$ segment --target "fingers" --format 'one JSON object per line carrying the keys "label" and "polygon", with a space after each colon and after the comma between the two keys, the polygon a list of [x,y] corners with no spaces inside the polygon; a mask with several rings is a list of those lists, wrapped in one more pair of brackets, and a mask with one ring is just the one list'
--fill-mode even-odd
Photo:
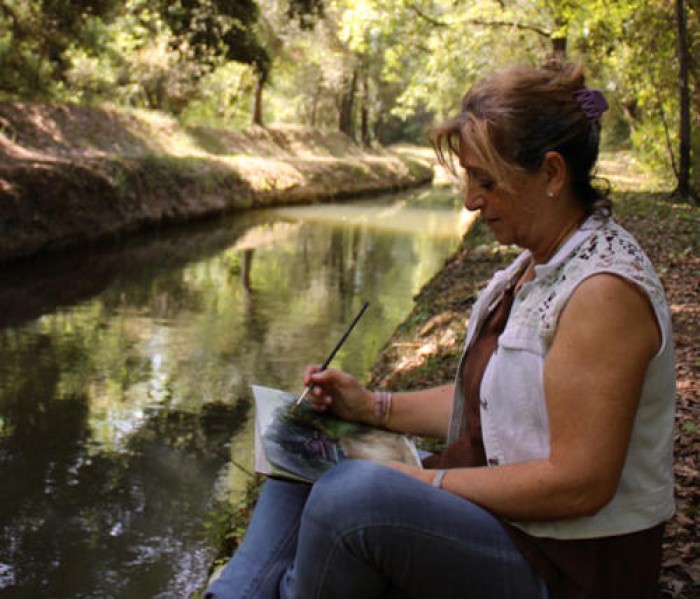
{"label": "fingers", "polygon": [[308,365],[304,371],[304,385],[312,387],[307,397],[311,408],[317,412],[324,412],[329,409],[333,402],[331,394],[333,390],[333,381],[335,377],[334,371],[321,371],[320,365]]}
{"label": "fingers", "polygon": [[313,385],[312,394],[315,390],[317,396],[320,392],[316,389],[323,389],[326,393],[330,393],[341,388],[343,381],[347,376],[340,371],[333,369],[329,369],[321,370],[319,365],[312,365],[305,368],[304,379],[305,386]]}
{"label": "fingers", "polygon": [[[353,421],[366,421],[368,417],[368,392],[353,376],[340,370],[330,369],[321,370],[319,366],[313,365],[306,368],[304,374],[305,385],[311,387],[308,397],[311,408],[318,412],[328,411],[343,419]],[[374,414],[373,407],[370,413]]]}
{"label": "fingers", "polygon": [[313,410],[320,413],[327,411],[331,407],[332,403],[332,399],[328,396],[324,395],[320,397],[316,397],[312,395],[310,398],[310,405]]}
{"label": "fingers", "polygon": [[326,411],[332,407],[336,399],[342,397],[342,392],[338,384],[337,375],[337,371],[314,371],[310,377],[311,389],[309,395],[313,409],[320,412]]}
{"label": "fingers", "polygon": [[316,365],[311,365],[306,368],[304,372],[304,382],[306,386],[311,386],[308,396],[310,406],[315,411],[320,412],[324,412],[328,410],[336,412],[337,403],[343,404],[346,400],[347,387],[348,381],[354,381],[354,379],[345,373],[334,369],[329,369],[321,370],[320,366]]}
{"label": "fingers", "polygon": [[310,365],[305,368],[303,376],[304,386],[308,386],[312,384],[312,380],[311,379],[314,374],[320,370],[320,365]]}

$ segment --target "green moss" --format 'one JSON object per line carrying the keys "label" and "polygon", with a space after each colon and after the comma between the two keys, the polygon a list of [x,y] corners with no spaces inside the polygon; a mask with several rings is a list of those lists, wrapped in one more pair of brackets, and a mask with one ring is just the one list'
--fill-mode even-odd
{"label": "green moss", "polygon": [[217,554],[211,568],[211,572],[227,562],[240,544],[244,535],[264,481],[264,477],[256,476],[248,482],[241,501],[234,504],[227,499],[217,500],[212,506],[203,524],[204,535],[210,545],[216,548]]}

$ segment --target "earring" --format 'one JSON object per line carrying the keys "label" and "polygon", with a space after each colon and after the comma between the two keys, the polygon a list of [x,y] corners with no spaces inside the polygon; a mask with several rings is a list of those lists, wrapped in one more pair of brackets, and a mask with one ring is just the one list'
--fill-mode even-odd
{"label": "earring", "polygon": [[551,199],[554,198],[554,193],[552,191],[548,191],[547,193],[547,197]]}

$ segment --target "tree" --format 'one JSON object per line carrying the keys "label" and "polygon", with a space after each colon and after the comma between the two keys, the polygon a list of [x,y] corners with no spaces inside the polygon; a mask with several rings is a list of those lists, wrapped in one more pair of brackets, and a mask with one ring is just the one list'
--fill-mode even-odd
{"label": "tree", "polygon": [[27,97],[50,95],[56,84],[65,81],[66,73],[70,65],[65,56],[65,52],[74,42],[91,44],[89,24],[92,18],[111,19],[123,2],[118,0],[0,0],[0,91],[14,96]]}
{"label": "tree", "polygon": [[254,67],[257,80],[253,113],[253,121],[257,124],[262,124],[262,93],[270,73],[271,60],[267,50],[260,41],[256,27],[259,14],[258,5],[252,0],[179,0],[175,2],[160,0],[160,11],[176,38],[185,39],[194,50],[196,58],[200,61],[214,66],[217,58],[248,64]]}
{"label": "tree", "polygon": [[358,74],[358,68],[356,67],[348,75],[340,94],[339,102],[338,129],[349,136],[354,138],[355,134],[355,100],[357,88]]}
{"label": "tree", "polygon": [[[694,107],[689,92],[682,92],[698,80],[697,64],[693,65],[691,48],[700,33],[697,22],[679,36],[681,24],[677,0],[650,0],[641,4],[630,0],[619,1],[612,6],[601,1],[589,3],[595,10],[588,24],[588,36],[585,40],[585,49],[590,62],[598,65],[598,71],[613,93],[613,110],[621,109],[625,124],[629,126],[629,140],[638,155],[665,172],[673,173],[679,187],[686,184],[681,181],[692,174],[694,157],[692,153],[690,123],[691,114],[698,114],[700,99],[696,97]],[[687,10],[681,12],[687,19]]]}
{"label": "tree", "polygon": [[274,48],[275,64],[275,89],[271,100],[279,120],[323,127],[333,126],[348,131],[355,130],[356,96],[359,75],[353,75],[357,62],[353,52],[341,38],[342,3],[332,2],[327,3],[291,0],[261,0],[262,20],[267,31],[268,47]]}
{"label": "tree", "polygon": [[679,166],[677,174],[678,183],[676,191],[681,197],[686,198],[690,197],[690,171],[691,143],[690,101],[687,30],[687,16],[684,0],[676,0],[676,13],[678,36],[680,114],[679,125]]}

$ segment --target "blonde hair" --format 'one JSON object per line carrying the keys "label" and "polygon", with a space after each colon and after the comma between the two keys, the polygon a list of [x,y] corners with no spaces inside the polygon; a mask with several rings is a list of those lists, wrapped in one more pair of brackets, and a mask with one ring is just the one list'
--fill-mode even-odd
{"label": "blonde hair", "polygon": [[581,65],[554,63],[538,68],[516,66],[481,80],[463,97],[460,114],[431,130],[429,136],[440,163],[456,176],[454,157],[459,155],[460,144],[464,144],[494,177],[501,188],[510,189],[513,177],[519,172],[533,173],[540,167],[547,152],[556,151],[562,155],[570,172],[572,190],[588,211],[611,213],[611,204],[605,190],[593,186],[595,165],[598,157],[600,138],[600,124],[598,120],[590,121],[572,94],[586,86]]}

